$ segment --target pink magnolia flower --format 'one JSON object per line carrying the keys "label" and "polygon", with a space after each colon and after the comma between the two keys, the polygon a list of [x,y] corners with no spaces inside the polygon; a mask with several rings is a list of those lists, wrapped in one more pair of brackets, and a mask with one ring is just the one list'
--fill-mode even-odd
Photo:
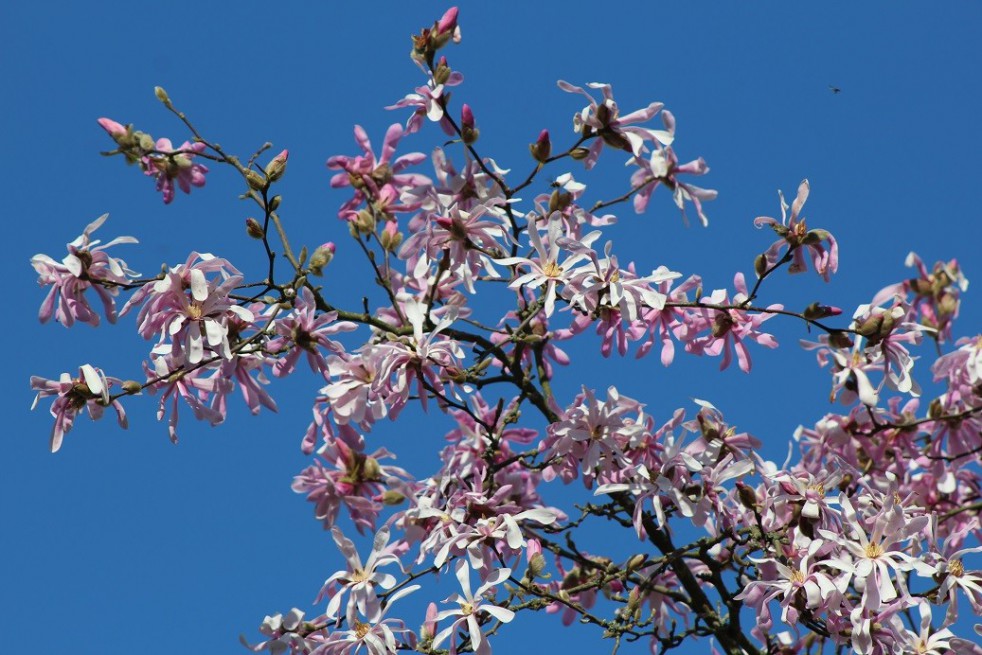
{"label": "pink magnolia flower", "polygon": [[286,355],[276,360],[273,366],[273,374],[278,377],[286,376],[294,371],[301,354],[305,355],[311,370],[327,377],[329,368],[323,349],[336,354],[343,354],[344,346],[329,337],[342,332],[349,332],[357,329],[357,325],[348,321],[337,321],[337,312],[318,313],[313,293],[306,287],[302,287],[294,302],[294,308],[290,314],[274,321],[273,329],[278,336],[267,343],[266,348],[269,352],[278,352],[286,350]]}
{"label": "pink magnolia flower", "polygon": [[299,633],[304,625],[304,612],[294,607],[285,617],[279,613],[265,617],[259,629],[260,633],[270,638],[258,644],[249,644],[244,636],[240,636],[240,643],[253,652],[269,651],[272,655],[282,655],[288,651],[292,654],[302,653],[306,655],[315,647],[314,641],[307,639]]}
{"label": "pink magnolia flower", "polygon": [[[687,222],[684,203],[691,202],[703,226],[708,226],[708,219],[703,210],[702,202],[715,200],[718,196],[718,191],[711,189],[705,189],[684,181],[678,176],[683,175],[701,176],[708,173],[710,169],[702,157],[681,165],[672,147],[658,147],[652,151],[650,158],[637,157],[632,161],[640,167],[631,177],[632,188],[640,188],[633,198],[634,211],[639,214],[645,211],[653,194],[659,186],[664,186],[670,190],[676,205],[682,213],[683,220]],[[670,113],[666,111],[662,113],[667,123]],[[670,131],[674,131],[674,119],[671,119]]]}
{"label": "pink magnolia flower", "polygon": [[[399,650],[411,650],[415,645],[415,637],[400,619],[384,618],[396,601],[419,589],[420,585],[413,585],[398,590],[388,597],[386,605],[375,619],[367,618],[367,622],[360,621],[353,606],[349,605],[346,618],[349,628],[342,630],[334,630],[325,638],[315,640],[320,643],[311,651],[311,655],[355,655],[364,648],[370,655],[399,655]],[[396,634],[405,635],[403,644],[397,643]]]}
{"label": "pink magnolia flower", "polygon": [[437,649],[449,636],[450,640],[450,655],[458,653],[457,632],[459,628],[467,631],[470,645],[476,655],[490,655],[491,649],[487,639],[483,634],[477,618],[477,614],[486,614],[503,623],[508,623],[514,618],[515,612],[506,608],[485,601],[485,597],[492,589],[510,576],[511,570],[506,568],[494,571],[487,576],[477,590],[472,593],[470,583],[470,569],[465,561],[459,561],[456,566],[456,576],[460,584],[462,593],[454,593],[443,602],[456,602],[460,608],[444,610],[437,615],[436,620],[441,621],[450,617],[457,617],[452,624],[439,632],[434,639],[432,647]]}
{"label": "pink magnolia flower", "polygon": [[[686,342],[686,350],[698,355],[707,354],[713,356],[722,355],[720,370],[726,369],[732,360],[732,354],[735,350],[739,367],[743,372],[749,372],[752,365],[750,353],[745,342],[752,341],[769,348],[776,348],[778,344],[772,335],[760,331],[760,325],[775,315],[769,313],[753,314],[741,309],[706,309],[693,311],[689,316],[693,318],[693,326],[696,331],[708,329],[709,333]],[[736,273],[734,280],[734,285],[737,292],[731,301],[726,290],[716,290],[708,297],[701,300],[704,304],[741,306],[748,296],[748,290],[742,273]],[[782,305],[774,304],[767,309],[783,309]]]}
{"label": "pink magnolia flower", "polygon": [[102,301],[107,319],[114,324],[117,317],[114,297],[118,295],[118,285],[126,285],[139,274],[127,268],[125,261],[106,254],[106,249],[116,244],[137,243],[136,239],[128,236],[116,238],[105,244],[91,238],[93,232],[107,220],[109,214],[104,214],[88,225],[80,236],[67,245],[68,253],[59,263],[47,255],[39,254],[32,257],[31,263],[39,275],[38,284],[52,287],[41,306],[39,314],[40,322],[45,323],[53,317],[68,328],[77,320],[95,326],[99,325],[99,317],[89,304],[84,294],[92,287]]}
{"label": "pink magnolia flower", "polygon": [[[529,272],[518,276],[510,283],[509,287],[515,289],[525,286],[533,290],[544,286],[544,305],[546,316],[551,316],[554,310],[559,284],[566,285],[571,278],[573,265],[589,257],[589,245],[601,235],[599,231],[589,234],[581,241],[575,241],[563,236],[563,226],[561,218],[555,213],[548,219],[547,230],[547,238],[544,242],[534,221],[529,222],[528,233],[531,244],[535,251],[533,258],[519,257],[508,257],[494,260],[500,265],[528,267]],[[560,249],[565,249],[573,253],[560,264],[559,259]]]}
{"label": "pink magnolia flower", "polygon": [[119,400],[110,400],[109,389],[113,386],[121,386],[122,382],[115,378],[109,378],[100,370],[88,364],[80,366],[80,375],[74,378],[68,373],[63,373],[57,381],[35,376],[31,377],[31,387],[38,392],[32,405],[32,411],[42,397],[56,397],[49,411],[55,420],[50,439],[51,452],[56,452],[60,449],[65,435],[71,430],[76,416],[83,408],[87,410],[91,419],[96,420],[101,418],[106,407],[111,406],[115,409],[120,426],[126,428],[128,424],[125,412]]}
{"label": "pink magnolia flower", "polygon": [[600,89],[604,100],[600,103],[582,88],[559,79],[557,85],[565,92],[582,94],[588,99],[589,105],[574,115],[574,130],[586,137],[599,137],[591,147],[589,154],[583,161],[588,170],[594,166],[605,143],[614,148],[630,152],[636,157],[640,157],[645,148],[644,141],[655,142],[670,146],[675,136],[668,130],[655,130],[631,125],[649,120],[663,108],[663,103],[653,102],[643,109],[621,116],[616,102],[614,101],[610,84],[593,83],[587,84],[591,89]]}
{"label": "pink magnolia flower", "polygon": [[145,175],[156,178],[156,190],[161,192],[165,204],[172,202],[175,194],[174,188],[175,182],[184,193],[189,194],[192,186],[203,187],[206,181],[205,174],[209,171],[205,165],[193,162],[194,156],[204,151],[207,147],[201,142],[190,143],[186,141],[176,150],[168,138],[157,139],[155,147],[159,155],[147,155],[142,159]]}
{"label": "pink magnolia flower", "polygon": [[809,230],[800,214],[809,194],[809,184],[806,178],[799,186],[796,198],[792,204],[790,218],[787,214],[788,205],[780,191],[782,219],[779,224],[776,219],[768,217],[759,217],[754,220],[755,227],[770,226],[781,238],[764,253],[768,265],[773,267],[779,260],[781,250],[785,247],[791,248],[792,262],[788,269],[790,273],[798,273],[807,270],[805,250],[809,253],[815,270],[827,282],[837,270],[838,262],[838,248],[834,237],[824,229]]}
{"label": "pink magnolia flower", "polygon": [[408,167],[422,162],[426,156],[422,153],[410,153],[394,159],[397,146],[404,133],[401,126],[394,124],[387,129],[380,157],[376,158],[367,134],[361,126],[354,126],[355,140],[365,154],[351,157],[339,155],[328,159],[327,168],[341,171],[331,178],[331,188],[353,187],[355,192],[352,198],[342,205],[338,215],[345,220],[354,220],[357,216],[356,208],[364,201],[375,202],[375,212],[408,212],[417,209],[419,204],[400,204],[399,200],[403,191],[430,184],[430,180],[422,175],[401,173]]}
{"label": "pink magnolia flower", "polygon": [[871,534],[867,532],[866,523],[847,497],[843,494],[840,501],[843,508],[843,525],[842,532],[820,529],[819,534],[825,539],[839,544],[842,548],[841,555],[824,560],[826,564],[842,571],[862,588],[862,607],[872,612],[879,611],[884,605],[907,595],[902,577],[894,575],[916,568],[930,569],[930,567],[908,554],[902,544],[921,532],[929,523],[929,516],[909,517],[900,505],[894,502],[885,505],[871,519],[873,526]]}

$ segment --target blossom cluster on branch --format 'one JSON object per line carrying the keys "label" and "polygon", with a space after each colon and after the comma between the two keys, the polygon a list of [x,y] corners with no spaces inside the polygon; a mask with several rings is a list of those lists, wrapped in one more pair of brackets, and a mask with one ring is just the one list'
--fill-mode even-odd
{"label": "blossom cluster on branch", "polygon": [[[620,259],[604,229],[617,220],[606,208],[629,200],[640,214],[662,193],[707,225],[705,206],[717,193],[689,181],[710,171],[702,157],[680,164],[676,118],[659,102],[622,114],[610,85],[558,83],[561,90],[586,99],[561,147],[545,129],[529,144],[529,171],[517,177],[484,153],[475,108],[452,104],[448,90],[465,82],[441,50],[462,40],[456,7],[413,38],[412,57],[426,79],[388,109],[409,114],[388,128],[378,150],[363,127],[353,129],[359,154],[329,157],[330,185],[347,193],[336,214],[374,277],[382,303],[345,309],[317,282],[339,246],[332,242],[294,252],[276,183],[287,172],[287,150],[259,165],[268,144],[244,161],[203,136],[160,87],[156,96],[191,132],[180,148],[107,118],[98,119],[125,160],[155,179],[165,202],[206,182],[204,160],[238,175],[262,218],[246,220],[246,233],[260,243],[266,277],[252,281],[222,256],[196,252],[152,277],[142,277],[107,250],[136,239],[92,240],[105,215],[86,227],[61,261],[39,254],[31,262],[47,292],[39,319],[100,324],[90,297],[97,295],[107,319],[133,314],[139,336],[152,343],[139,376],[123,381],[88,363],[55,379],[31,378],[38,399],[52,398],[51,450],[57,451],[82,410],[97,420],[111,406],[125,428],[124,399],[145,392],[157,397],[157,415],[177,442],[180,411],[217,426],[237,393],[252,413],[276,409],[271,381],[307,369],[316,383],[310,425],[300,442],[311,463],[293,480],[344,556],[344,568],[327,574],[310,615],[298,609],[265,617],[252,650],[297,654],[491,653],[491,643],[519,611],[558,614],[561,623],[590,623],[615,646],[641,641],[658,654],[700,637],[727,654],[816,653],[982,653],[969,636],[954,634],[959,616],[982,613],[982,498],[982,336],[955,339],[953,327],[967,282],[955,260],[929,267],[911,253],[913,277],[877,292],[846,321],[835,305],[758,302],[764,282],[777,271],[814,272],[827,282],[838,269],[838,243],[829,231],[806,226],[807,179],[790,206],[780,197],[781,218],[756,218],[779,237],[755,258],[751,277],[735,272],[732,287],[705,292],[700,275]],[[583,387],[572,399],[554,394],[552,380],[571,362],[563,343],[595,332],[603,356],[657,353],[666,367],[681,353],[712,357],[749,373],[754,349],[779,347],[765,322],[777,318],[802,323],[819,338],[801,342],[831,374],[831,398],[844,406],[795,433],[798,458],[779,465],[761,456],[759,439],[734,427],[710,401],[670,412],[610,388]],[[371,440],[378,423],[396,420],[409,405],[443,416],[448,425],[436,472],[421,475],[393,465],[395,453]],[[565,166],[590,170],[609,157],[625,160],[631,171],[623,195],[588,202],[588,187]],[[401,598],[424,592],[428,578],[453,574],[460,590],[408,623]],[[581,548],[579,534],[597,526],[629,533],[638,552],[625,559]],[[926,401],[915,374],[915,350],[926,341],[938,350],[929,375],[942,393]],[[433,122],[452,140],[427,154],[400,149]],[[560,507],[556,486],[576,484],[588,494],[575,508]],[[366,558],[345,531],[345,525],[374,538]],[[518,193],[541,187],[524,206]]]}

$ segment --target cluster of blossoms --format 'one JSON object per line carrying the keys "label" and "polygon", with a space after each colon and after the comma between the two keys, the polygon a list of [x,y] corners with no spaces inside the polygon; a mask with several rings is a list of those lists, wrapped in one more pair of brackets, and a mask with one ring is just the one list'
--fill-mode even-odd
{"label": "cluster of blossoms", "polygon": [[[827,230],[807,228],[802,211],[811,187],[803,180],[790,208],[781,195],[781,219],[757,217],[780,237],[755,259],[753,285],[738,271],[731,287],[704,293],[701,276],[621,261],[603,231],[616,217],[598,212],[617,201],[588,203],[587,186],[564,170],[520,212],[518,194],[558,161],[582,161],[587,172],[620,150],[632,168],[627,195],[638,214],[648,210],[657,187],[665,186],[680,210],[690,203],[705,225],[704,203],[717,194],[685,181],[710,170],[701,158],[679,165],[675,117],[658,102],[622,115],[609,84],[558,85],[589,102],[574,114],[571,145],[562,151],[544,129],[529,146],[535,169],[516,184],[495,161],[478,153],[480,130],[472,107],[451,108],[449,89],[464,81],[440,50],[461,40],[456,8],[413,38],[413,56],[427,80],[388,109],[411,110],[407,122],[390,125],[377,155],[364,128],[354,129],[359,154],[330,156],[331,186],[351,192],[337,214],[368,259],[385,302],[350,312],[333,306],[330,289],[315,284],[336,251],[333,241],[295,257],[286,240],[274,185],[286,171],[287,150],[262,167],[227,155],[198,137],[178,148],[108,119],[99,120],[128,162],[138,164],[170,202],[175,189],[203,185],[206,170],[194,157],[231,164],[265,219],[247,221],[247,234],[263,242],[269,277],[253,284],[227,259],[196,251],[151,279],[141,279],[105,249],[135,240],[127,236],[102,245],[90,238],[105,216],[88,226],[60,263],[42,254],[31,262],[48,288],[40,319],[99,324],[84,292],[94,289],[113,323],[119,291],[133,291],[119,314],[134,313],[139,335],[151,343],[142,381],[121,381],[88,364],[56,381],[33,377],[32,388],[52,401],[54,451],[83,408],[96,420],[112,405],[126,427],[121,398],[145,391],[159,395],[157,413],[176,442],[180,407],[214,426],[224,421],[237,388],[251,413],[278,407],[268,390],[271,381],[308,368],[319,388],[301,450],[313,460],[292,481],[339,547],[346,565],[326,578],[314,603],[324,608],[310,620],[300,609],[265,617],[255,652],[394,655],[399,650],[491,653],[490,638],[523,609],[605,627],[605,637],[648,640],[654,653],[674,648],[689,638],[710,637],[727,653],[805,654],[826,647],[873,655],[980,652],[954,633],[960,612],[982,613],[981,547],[979,455],[982,451],[982,337],[961,339],[930,368],[940,395],[922,404],[913,351],[928,334],[938,346],[951,343],[965,278],[954,261],[928,268],[913,253],[908,262],[919,276],[883,289],[839,328],[824,324],[843,310],[815,302],[801,312],[755,301],[766,278],[785,265],[794,274],[811,268],[827,282],[838,269],[838,243]],[[822,332],[817,342],[802,342],[832,374],[832,396],[848,408],[795,433],[800,459],[780,466],[761,455],[759,439],[728,424],[721,411],[701,399],[694,415],[681,408],[661,421],[639,400],[586,385],[569,401],[554,394],[551,380],[571,359],[559,344],[595,331],[602,355],[658,352],[665,367],[680,353],[711,356],[750,372],[753,347],[778,347],[762,323],[783,313]],[[409,407],[441,415],[451,422],[435,473],[418,476],[392,463],[396,453],[370,441]],[[421,589],[424,576],[453,573],[461,590],[429,609],[418,631],[391,614],[398,600]],[[577,545],[578,528],[596,520],[626,529],[642,553],[588,552]],[[429,120],[454,138],[432,152],[433,177],[410,170],[428,160],[422,152],[397,154],[404,138],[421,131]],[[593,501],[568,511],[553,498],[556,481],[583,484]],[[375,539],[366,559],[343,530],[345,523]],[[286,274],[277,267],[269,226],[281,235]],[[752,609],[757,620],[746,632],[740,625],[741,608]],[[485,300],[493,287],[505,301]],[[646,125],[660,114],[661,129]]]}

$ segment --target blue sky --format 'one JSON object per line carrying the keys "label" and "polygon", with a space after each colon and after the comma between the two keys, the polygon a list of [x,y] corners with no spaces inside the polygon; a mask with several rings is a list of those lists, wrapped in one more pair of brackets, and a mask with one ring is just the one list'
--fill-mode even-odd
{"label": "blue sky", "polygon": [[[194,424],[186,412],[180,446],[171,445],[148,397],[130,402],[131,429],[80,419],[58,455],[47,453],[50,418],[44,408],[30,414],[29,375],[55,376],[88,361],[124,378],[138,376],[148,345],[135,334],[131,317],[114,327],[39,325],[34,317],[43,296],[27,261],[39,251],[60,258],[66,244],[100,213],[112,214],[99,236],[135,235],[142,243],[115,251],[144,274],[183,260],[190,249],[213,252],[257,273],[260,252],[241,227],[251,209],[236,199],[240,184],[227,172],[213,169],[207,186],[166,206],[138,171],[98,155],[112,144],[94,120],[103,115],[179,142],[187,136],[152,94],[161,84],[209,137],[245,156],[266,140],[290,149],[289,170],[282,183],[285,221],[295,244],[345,240],[335,215],[346,194],[328,188],[327,156],[355,153],[351,125],[361,123],[378,144],[386,127],[406,115],[383,110],[423,81],[408,56],[409,34],[440,16],[446,3],[259,3],[247,1],[167,7],[128,3],[7,3],[0,21],[4,155],[0,163],[5,190],[9,337],[0,478],[2,512],[0,626],[8,652],[236,652],[239,633],[252,637],[264,614],[308,606],[341,559],[307,503],[288,486],[307,461],[298,451],[317,381],[303,374],[271,387],[281,413],[252,418],[239,406],[219,429]],[[480,151],[521,172],[529,166],[527,144],[546,126],[559,144],[571,137],[570,117],[583,103],[555,88],[555,81],[612,83],[620,106],[628,111],[659,99],[678,119],[676,148],[682,158],[705,157],[713,172],[701,181],[721,194],[708,208],[710,228],[684,227],[670,199],[658,194],[643,217],[621,205],[621,223],[610,233],[622,259],[703,275],[707,289],[729,285],[736,270],[751,274],[753,257],[772,241],[750,223],[756,215],[779,215],[777,188],[792,196],[802,177],[810,178],[809,225],[833,231],[841,246],[841,270],[833,282],[780,275],[761,300],[803,307],[815,299],[850,309],[907,274],[902,261],[912,248],[927,261],[957,257],[971,280],[978,275],[979,228],[974,190],[981,175],[977,36],[982,10],[977,3],[954,2],[932,7],[913,3],[623,3],[499,2],[462,5],[463,42],[446,53],[466,80],[453,96],[472,105],[481,129]],[[685,357],[666,370],[655,359],[602,361],[588,337],[559,389],[571,395],[585,382],[600,389],[613,384],[663,418],[695,396],[713,401],[731,421],[761,438],[773,457],[782,461],[792,431],[827,412],[828,377],[795,344],[806,335],[797,323],[770,321],[783,349],[755,352],[754,374],[717,373],[717,361]],[[448,425],[435,417],[409,416],[404,424],[383,424],[372,437],[404,456],[401,463],[425,476]],[[496,639],[495,648],[522,651],[543,640],[576,654],[609,649],[588,628],[564,630],[553,617],[528,617]],[[354,254],[341,253],[324,282],[353,306],[372,278]],[[617,156],[605,158],[595,176],[573,173],[609,199],[626,189],[626,174]],[[956,334],[978,333],[982,306],[969,291]],[[401,151],[433,149],[443,135],[430,129],[405,141]]]}

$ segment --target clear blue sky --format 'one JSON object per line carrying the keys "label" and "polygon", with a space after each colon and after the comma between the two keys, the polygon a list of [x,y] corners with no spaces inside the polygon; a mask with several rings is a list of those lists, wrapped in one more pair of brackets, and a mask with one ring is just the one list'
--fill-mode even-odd
{"label": "clear blue sky", "polygon": [[[290,481],[308,460],[298,452],[317,381],[303,374],[271,388],[281,413],[252,418],[241,407],[217,430],[194,424],[185,411],[181,445],[174,447],[153,417],[153,398],[130,401],[131,429],[80,419],[57,456],[47,453],[50,419],[45,408],[30,414],[29,375],[56,376],[89,361],[122,378],[137,377],[147,348],[127,318],[115,327],[38,325],[35,316],[42,296],[27,260],[39,251],[55,257],[97,215],[112,213],[99,236],[134,235],[142,242],[115,251],[144,274],[183,260],[191,248],[218,254],[254,273],[260,252],[241,227],[251,208],[235,199],[239,182],[215,169],[205,187],[166,206],[139,172],[97,155],[112,144],[94,120],[103,115],[179,142],[185,134],[153,97],[153,85],[162,85],[210,138],[245,156],[266,140],[291,151],[283,187],[285,219],[295,242],[345,241],[335,210],[347,195],[328,189],[327,156],[356,152],[350,130],[357,121],[379,144],[386,125],[406,117],[383,109],[423,82],[408,57],[410,33],[441,15],[446,3],[241,2],[172,5],[97,2],[7,3],[0,12],[4,199],[9,348],[2,401],[6,427],[0,447],[0,624],[5,652],[158,654],[239,652],[238,634],[254,638],[263,614],[309,607],[323,580],[342,564],[336,549]],[[778,215],[778,187],[792,196],[801,178],[810,178],[809,225],[832,230],[841,245],[841,269],[831,285],[803,275],[767,286],[762,300],[804,307],[814,299],[851,309],[906,273],[902,261],[912,248],[928,261],[957,256],[970,279],[980,277],[978,208],[974,192],[982,175],[978,35],[982,9],[978,3],[658,3],[501,2],[462,5],[463,42],[446,53],[466,80],[453,94],[473,107],[482,132],[481,150],[504,166],[528,169],[527,145],[543,127],[564,136],[581,101],[556,89],[555,80],[610,82],[625,110],[662,100],[677,116],[680,157],[704,156],[713,170],[703,181],[721,194],[708,208],[710,228],[684,227],[668,197],[657,194],[648,213],[638,218],[624,205],[613,237],[623,260],[702,274],[708,288],[727,286],[771,240],[751,226],[755,215]],[[712,400],[731,421],[759,436],[779,461],[794,428],[827,412],[828,376],[796,347],[800,325],[772,320],[781,351],[755,351],[755,372],[718,374],[716,360],[682,357],[667,371],[656,359],[601,362],[589,337],[559,391],[614,384],[662,418],[694,396]],[[524,653],[544,642],[574,654],[608,651],[591,629],[564,630],[554,617],[529,617],[495,640],[496,652]],[[404,455],[409,467],[424,476],[448,426],[435,416],[380,426],[373,439]],[[324,282],[350,301],[371,278],[356,257],[342,255]],[[619,157],[608,157],[594,181],[611,197],[627,187]],[[970,289],[957,334],[976,334],[982,325],[982,304]],[[429,130],[407,142],[404,150],[430,150],[442,136]]]}

